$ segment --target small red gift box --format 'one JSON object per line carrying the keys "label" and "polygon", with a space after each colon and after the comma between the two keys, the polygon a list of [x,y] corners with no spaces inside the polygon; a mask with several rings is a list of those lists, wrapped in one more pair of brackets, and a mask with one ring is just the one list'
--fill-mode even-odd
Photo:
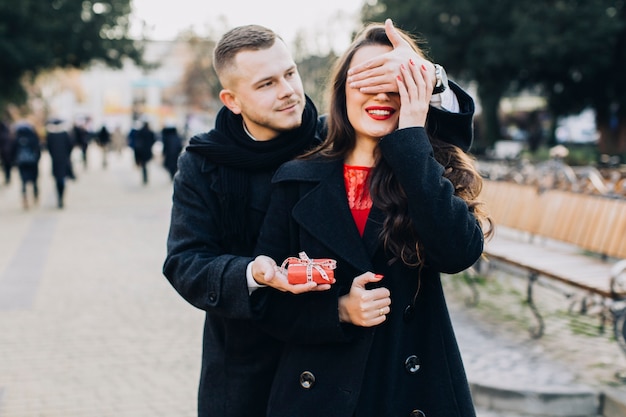
{"label": "small red gift box", "polygon": [[284,273],[286,267],[289,284],[301,284],[313,281],[319,284],[332,284],[335,282],[334,273],[336,266],[336,260],[326,258],[316,259],[310,259],[305,252],[299,252],[299,258],[293,257],[289,257],[283,262],[281,267]]}

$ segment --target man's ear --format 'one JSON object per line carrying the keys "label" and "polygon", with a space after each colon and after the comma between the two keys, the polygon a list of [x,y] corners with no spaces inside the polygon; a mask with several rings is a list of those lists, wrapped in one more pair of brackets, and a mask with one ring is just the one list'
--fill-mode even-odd
{"label": "man's ear", "polygon": [[236,98],[235,94],[230,90],[226,89],[222,89],[219,94],[220,99],[225,106],[235,114],[241,114],[241,109]]}

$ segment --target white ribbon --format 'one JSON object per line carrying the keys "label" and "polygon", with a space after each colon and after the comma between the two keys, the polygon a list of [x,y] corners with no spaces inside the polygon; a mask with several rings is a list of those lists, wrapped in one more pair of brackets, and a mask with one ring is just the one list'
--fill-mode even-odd
{"label": "white ribbon", "polygon": [[332,269],[336,269],[336,261],[332,259],[324,259],[319,260],[310,259],[304,251],[299,253],[299,258],[294,257],[290,257],[284,260],[280,268],[284,271],[286,265],[290,263],[293,264],[306,265],[306,270],[307,282],[313,281],[313,269],[317,270],[320,274],[323,279],[330,282],[331,281],[326,272],[323,268]]}

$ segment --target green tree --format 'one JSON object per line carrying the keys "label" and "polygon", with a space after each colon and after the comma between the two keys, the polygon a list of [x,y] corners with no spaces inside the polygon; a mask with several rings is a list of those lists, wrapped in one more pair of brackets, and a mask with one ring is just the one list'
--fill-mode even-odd
{"label": "green tree", "polygon": [[388,17],[392,19],[396,25],[423,39],[427,43],[426,51],[430,59],[442,63],[455,79],[468,81],[473,80],[478,84],[478,95],[482,106],[481,137],[477,137],[476,148],[484,148],[500,138],[500,127],[498,111],[500,101],[510,87],[512,80],[516,78],[523,60],[521,52],[510,41],[515,29],[512,19],[511,9],[517,2],[493,0],[421,0],[417,2],[406,2],[399,0],[380,0],[374,5],[364,5],[363,18],[367,21],[381,21]]}
{"label": "green tree", "polygon": [[579,112],[585,108],[593,108],[596,113],[596,123],[601,135],[599,147],[601,152],[626,153],[626,80],[624,76],[626,61],[626,9],[624,0],[551,0],[527,5],[516,20],[520,32],[525,33],[524,40],[529,56],[524,79],[519,79],[520,85],[538,85],[548,101],[548,106],[555,117]]}
{"label": "green tree", "polygon": [[130,0],[4,0],[0,4],[0,54],[2,61],[0,68],[0,110],[10,103],[21,104],[26,100],[26,94],[22,84],[24,77],[34,77],[43,71],[56,68],[84,68],[94,61],[100,61],[111,67],[121,68],[125,58],[130,58],[136,63],[142,65],[143,46],[141,41],[135,40],[129,36],[131,4]]}
{"label": "green tree", "polygon": [[608,121],[618,119],[620,135],[626,136],[626,111],[623,72],[626,40],[624,25],[626,21],[624,0],[515,0],[421,0],[417,2],[405,2],[398,0],[379,0],[363,7],[363,20],[379,21],[390,16],[398,26],[427,39],[431,59],[442,62],[453,76],[462,80],[475,80],[478,85],[478,94],[483,110],[483,137],[478,139],[478,146],[488,146],[500,137],[498,111],[500,100],[504,95],[525,88],[539,87],[548,100],[550,109],[556,116],[574,113],[588,106],[594,107],[598,116],[598,125],[602,134],[601,147],[609,143],[609,137],[605,133],[609,126]]}

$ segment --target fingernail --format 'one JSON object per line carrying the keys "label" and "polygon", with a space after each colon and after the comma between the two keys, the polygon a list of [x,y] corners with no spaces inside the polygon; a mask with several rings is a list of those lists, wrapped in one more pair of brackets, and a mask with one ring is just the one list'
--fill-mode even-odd
{"label": "fingernail", "polygon": [[378,279],[382,279],[384,276],[385,275],[379,274],[375,274],[374,277]]}
{"label": "fingernail", "polygon": [[411,65],[413,65],[414,67],[415,64],[413,60],[411,59],[409,59],[410,66]]}
{"label": "fingernail", "polygon": [[401,64],[401,69],[404,70],[407,68],[403,65],[405,64]]}
{"label": "fingernail", "polygon": [[398,74],[397,79],[398,81],[402,81],[402,77],[399,75]]}
{"label": "fingernail", "polygon": [[425,65],[423,64],[422,63],[421,68],[423,71],[427,71],[427,69]]}

